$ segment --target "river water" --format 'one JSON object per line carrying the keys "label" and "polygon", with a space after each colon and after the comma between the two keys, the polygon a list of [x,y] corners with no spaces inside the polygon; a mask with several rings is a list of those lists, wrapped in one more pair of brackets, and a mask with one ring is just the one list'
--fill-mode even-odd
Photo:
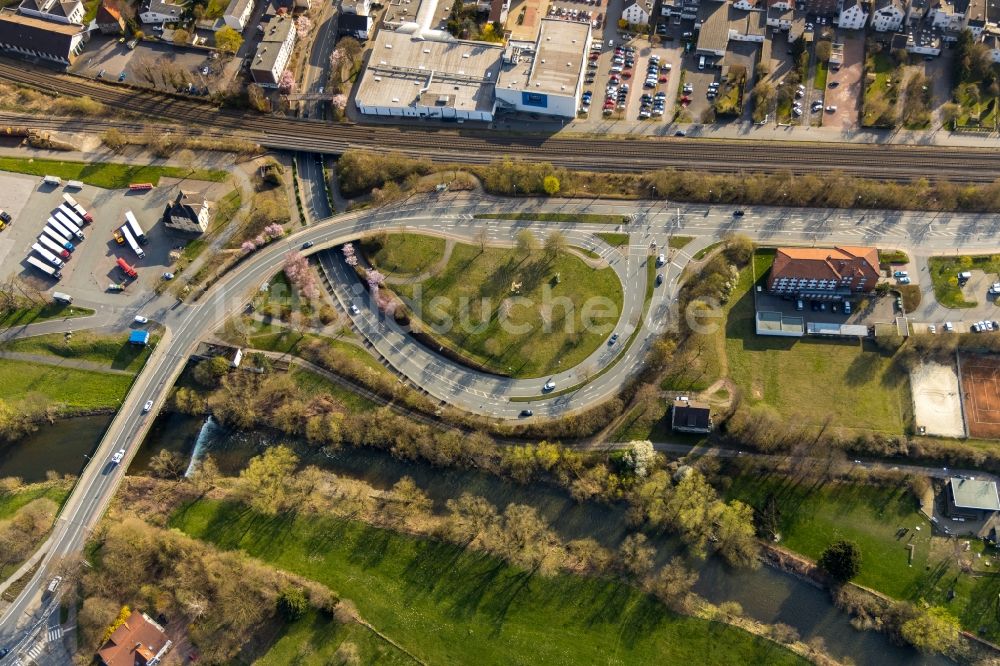
{"label": "river water", "polygon": [[[223,473],[235,474],[254,456],[275,443],[286,443],[298,452],[305,464],[314,464],[344,476],[364,480],[376,488],[387,489],[404,476],[411,476],[435,501],[436,508],[442,509],[446,499],[465,491],[485,497],[500,509],[512,502],[534,505],[564,540],[590,536],[609,547],[615,547],[627,531],[623,508],[578,504],[559,489],[536,485],[529,487],[508,483],[484,473],[436,468],[426,464],[400,461],[385,453],[368,449],[346,449],[329,456],[293,439],[269,431],[231,432],[212,421],[167,413],[158,418],[132,465],[134,470],[143,470],[151,457],[164,448],[197,458],[211,453]],[[748,616],[767,622],[782,622],[795,628],[804,639],[822,637],[828,651],[837,658],[848,658],[860,665],[942,665],[952,663],[942,658],[924,656],[909,648],[894,646],[883,634],[857,631],[850,626],[846,615],[831,605],[828,594],[796,578],[765,566],[756,571],[734,571],[713,557],[702,566],[696,592],[715,603],[730,600],[739,602]],[[663,559],[677,548],[673,540],[663,539],[656,542]]]}
{"label": "river water", "polygon": [[46,480],[47,471],[54,471],[60,474],[78,475],[98,445],[113,415],[101,415],[72,418],[42,425],[37,431],[18,441],[0,445],[0,477],[16,476],[28,483]]}

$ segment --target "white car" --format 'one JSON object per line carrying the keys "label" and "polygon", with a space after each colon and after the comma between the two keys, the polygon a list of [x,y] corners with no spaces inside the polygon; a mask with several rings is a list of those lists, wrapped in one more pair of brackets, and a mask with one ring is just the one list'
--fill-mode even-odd
{"label": "white car", "polygon": [[663,266],[666,262],[666,258],[665,254],[659,254],[656,260],[656,266]]}
{"label": "white car", "polygon": [[837,106],[833,105],[828,105],[825,110],[829,113],[833,113],[837,111]]}
{"label": "white car", "polygon": [[360,310],[359,309],[355,304],[351,304],[349,307],[351,313],[355,315],[359,315],[360,314]]}
{"label": "white car", "polygon": [[164,272],[161,277],[165,280],[171,280],[174,278],[174,274],[171,272]]}
{"label": "white car", "polygon": [[140,324],[144,324],[148,323],[148,318],[140,315],[136,315],[134,318],[134,323]]}
{"label": "white car", "polygon": [[544,384],[543,389],[545,391],[551,391],[555,389],[556,385],[553,379],[550,379]]}
{"label": "white car", "polygon": [[123,447],[113,455],[111,459],[112,464],[116,465],[122,462],[126,451]]}
{"label": "white car", "polygon": [[996,282],[998,283],[993,283],[989,289],[989,293],[992,294],[1000,294],[1000,282]]}
{"label": "white car", "polygon": [[928,332],[932,334],[936,334],[937,330],[935,325],[931,323],[928,327]]}
{"label": "white car", "polygon": [[152,409],[153,405],[153,400],[147,400],[144,405],[142,411],[143,413],[147,413]]}
{"label": "white car", "polygon": [[954,330],[954,326],[952,322],[948,321],[944,323],[944,330],[947,331],[952,331]]}

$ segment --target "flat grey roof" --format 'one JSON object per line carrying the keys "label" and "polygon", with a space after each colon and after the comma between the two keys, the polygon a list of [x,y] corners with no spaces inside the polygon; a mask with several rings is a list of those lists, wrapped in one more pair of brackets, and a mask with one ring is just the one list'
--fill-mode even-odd
{"label": "flat grey roof", "polygon": [[271,72],[283,44],[290,31],[294,29],[293,21],[290,16],[282,15],[271,19],[265,26],[265,32],[256,50],[251,66],[251,70]]}
{"label": "flat grey roof", "polygon": [[532,54],[521,50],[517,63],[504,69],[499,85],[503,87],[548,94],[573,94],[583,74],[586,54],[586,43],[591,31],[589,23],[544,18],[540,23],[539,35]]}
{"label": "flat grey roof", "polygon": [[356,98],[359,103],[369,106],[410,106],[422,98],[430,106],[440,105],[465,110],[492,111],[494,106],[494,85],[499,75],[502,47],[487,43],[462,41],[444,42],[415,40],[409,35],[382,30],[377,34]]}
{"label": "flat grey roof", "polygon": [[804,320],[801,316],[788,315],[775,311],[757,311],[757,322],[758,330],[765,331],[790,332],[803,332],[805,328]]}
{"label": "flat grey roof", "polygon": [[956,478],[952,477],[950,481],[954,502],[957,507],[986,510],[1000,510],[1000,497],[998,493],[996,483],[992,481],[986,481]]}

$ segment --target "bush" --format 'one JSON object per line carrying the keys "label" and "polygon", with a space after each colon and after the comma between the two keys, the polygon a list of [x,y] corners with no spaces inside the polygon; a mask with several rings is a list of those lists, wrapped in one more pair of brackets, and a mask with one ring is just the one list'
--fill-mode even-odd
{"label": "bush", "polygon": [[861,567],[861,553],[858,547],[852,542],[844,540],[835,542],[825,549],[819,560],[819,565],[836,583],[843,584],[857,576]]}
{"label": "bush", "polygon": [[302,588],[293,586],[283,589],[278,598],[277,605],[278,610],[285,619],[289,622],[293,622],[301,618],[308,609],[309,605],[304,592]]}
{"label": "bush", "polygon": [[368,192],[375,188],[384,186],[388,182],[403,180],[412,174],[424,175],[433,171],[430,161],[408,158],[397,153],[380,154],[363,151],[349,150],[338,159],[337,168],[340,186],[346,196],[355,196]]}

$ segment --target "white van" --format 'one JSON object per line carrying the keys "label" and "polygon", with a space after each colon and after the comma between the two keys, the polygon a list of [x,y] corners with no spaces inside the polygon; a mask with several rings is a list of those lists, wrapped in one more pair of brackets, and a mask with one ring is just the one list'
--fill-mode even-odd
{"label": "white van", "polygon": [[706,63],[704,54],[699,59],[698,69],[702,71],[705,67],[705,63]]}
{"label": "white van", "polygon": [[63,183],[60,178],[56,176],[47,175],[43,177],[43,183],[46,185],[55,186],[59,186]]}

